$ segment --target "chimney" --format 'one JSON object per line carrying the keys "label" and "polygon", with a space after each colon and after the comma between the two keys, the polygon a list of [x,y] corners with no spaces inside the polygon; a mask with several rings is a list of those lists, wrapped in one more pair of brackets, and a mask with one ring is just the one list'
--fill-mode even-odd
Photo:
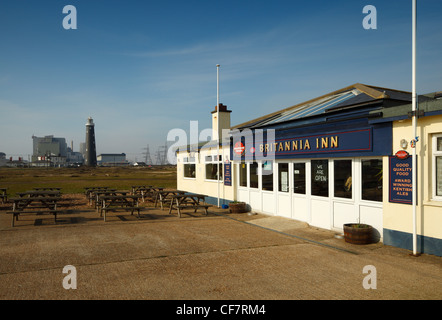
{"label": "chimney", "polygon": [[[221,140],[222,136],[221,137],[223,128],[224,129],[229,129],[230,131],[230,116],[231,110],[227,110],[227,106],[226,106],[221,103],[219,105],[219,113],[217,111],[217,106],[215,106],[215,110],[211,112],[212,114],[212,140]],[[219,129],[218,126],[218,118],[217,120],[218,113],[219,115]],[[220,137],[220,139],[217,138]]]}

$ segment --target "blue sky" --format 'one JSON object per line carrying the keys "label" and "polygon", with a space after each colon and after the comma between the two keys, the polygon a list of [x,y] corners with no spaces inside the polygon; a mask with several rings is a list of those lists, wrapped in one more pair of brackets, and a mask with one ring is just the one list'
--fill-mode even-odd
{"label": "blue sky", "polygon": [[[145,146],[149,144],[152,154],[166,142],[168,131],[177,127],[188,131],[190,121],[198,120],[200,131],[211,126],[211,113],[216,104],[216,64],[220,64],[220,102],[231,108],[232,126],[358,82],[388,88],[411,91],[411,0],[371,1],[350,0],[346,1],[243,0],[203,1],[82,0],[48,1],[0,0],[0,151],[10,156],[23,156],[26,160],[32,152],[32,135],[65,137],[69,145],[73,140],[75,152],[85,137],[85,122],[91,115],[96,125],[97,153],[126,153],[130,160],[142,160]],[[442,2],[438,0],[418,1],[417,90],[419,94],[442,90],[442,18]],[[64,5],[75,5],[77,12],[77,30],[65,30],[62,25]],[[364,6],[371,4],[377,8],[377,30],[365,30],[362,25]]]}

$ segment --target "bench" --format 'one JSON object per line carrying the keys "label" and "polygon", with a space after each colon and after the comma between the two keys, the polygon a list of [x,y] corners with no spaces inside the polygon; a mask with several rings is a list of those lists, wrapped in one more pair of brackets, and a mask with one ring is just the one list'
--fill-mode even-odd
{"label": "bench", "polygon": [[102,212],[104,213],[104,221],[106,221],[106,211],[115,211],[118,209],[122,209],[127,211],[129,210],[131,211],[131,215],[133,215],[134,211],[137,211],[137,217],[140,218],[140,209],[142,208],[134,206],[136,207],[112,207],[102,208],[101,211]]}
{"label": "bench", "polygon": [[11,226],[14,227],[14,220],[17,221],[20,214],[25,213],[37,213],[35,214],[44,213],[50,213],[54,215],[54,221],[57,222],[57,213],[61,212],[62,210],[51,209],[49,210],[39,211],[31,210],[27,210],[11,211],[7,211],[7,214],[12,214],[12,221]]}
{"label": "bench", "polygon": [[205,210],[205,215],[209,214],[208,213],[208,208],[212,206],[213,205],[207,205],[200,204],[196,205],[179,205],[175,207],[178,209],[179,216],[181,212],[181,209],[194,209],[194,213],[195,211],[196,213],[197,209],[204,208]]}

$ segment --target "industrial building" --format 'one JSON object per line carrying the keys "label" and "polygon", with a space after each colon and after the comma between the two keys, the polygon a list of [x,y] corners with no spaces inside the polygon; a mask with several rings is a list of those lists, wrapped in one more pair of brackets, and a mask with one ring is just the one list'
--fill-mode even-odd
{"label": "industrial building", "polygon": [[[409,180],[398,168],[410,168],[408,152],[415,146],[418,156],[418,235],[420,252],[442,255],[442,107],[442,102],[438,94],[419,95],[420,116],[419,121],[419,143],[413,141],[409,112],[411,108],[411,93],[403,91],[366,85],[358,83],[285,109],[254,119],[233,127],[230,126],[230,111],[221,105],[218,111],[212,112],[213,131],[229,129],[230,137],[223,136],[221,141],[212,141],[179,149],[177,153],[177,189],[206,194],[211,202],[222,204],[233,200],[245,202],[251,211],[290,218],[306,222],[315,227],[342,232],[344,223],[364,223],[373,226],[378,240],[390,245],[411,249],[412,222]],[[220,168],[220,181],[217,180],[217,168]]]}
{"label": "industrial building", "polygon": [[41,137],[37,137],[33,135],[32,137],[33,143],[33,152],[31,160],[35,165],[44,164],[48,164],[65,166],[67,158],[67,146],[65,138],[56,138],[52,135]]}
{"label": "industrial building", "polygon": [[98,166],[125,166],[129,165],[129,163],[126,159],[126,154],[124,153],[117,154],[113,153],[108,153],[110,154],[101,154],[97,156],[97,162]]}

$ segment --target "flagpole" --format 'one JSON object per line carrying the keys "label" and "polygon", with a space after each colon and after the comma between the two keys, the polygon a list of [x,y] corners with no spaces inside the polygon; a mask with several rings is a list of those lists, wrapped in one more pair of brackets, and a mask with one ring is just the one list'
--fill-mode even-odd
{"label": "flagpole", "polygon": [[416,177],[417,177],[416,159],[417,137],[417,113],[416,80],[416,22],[417,18],[416,9],[416,0],[412,0],[412,119],[413,135],[412,139],[415,141],[414,146],[412,149],[412,195],[413,217],[413,255],[417,255],[417,219],[416,214],[417,185]]}
{"label": "flagpole", "polygon": [[216,65],[217,69],[217,134],[216,132],[217,138],[217,190],[217,203],[218,209],[220,206],[220,189],[219,182],[220,184],[219,160],[220,151],[219,148],[220,139],[219,134],[219,124],[220,126],[219,117],[219,69],[220,65],[218,64]]}

